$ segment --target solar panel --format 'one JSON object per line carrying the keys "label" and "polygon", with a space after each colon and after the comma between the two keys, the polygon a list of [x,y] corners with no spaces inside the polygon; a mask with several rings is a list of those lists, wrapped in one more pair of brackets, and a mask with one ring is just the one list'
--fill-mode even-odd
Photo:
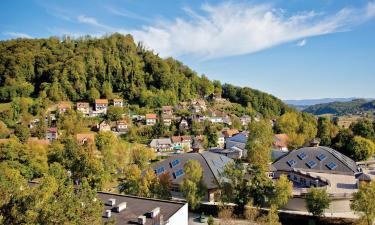
{"label": "solar panel", "polygon": [[302,152],[298,154],[298,158],[300,158],[302,160],[306,158],[307,157],[306,153]]}
{"label": "solar panel", "polygon": [[291,167],[297,164],[297,162],[293,159],[291,159],[287,161],[288,165]]}
{"label": "solar panel", "polygon": [[328,157],[324,154],[322,153],[318,155],[317,158],[319,161],[322,161],[326,159]]}
{"label": "solar panel", "polygon": [[173,172],[173,175],[174,179],[178,178],[178,177],[183,175],[184,173],[183,169],[182,168],[180,169],[175,172]]}
{"label": "solar panel", "polygon": [[330,162],[330,163],[326,165],[330,170],[334,170],[337,166],[334,162]]}
{"label": "solar panel", "polygon": [[177,166],[180,162],[178,159],[173,160],[170,164],[171,168],[173,168]]}
{"label": "solar panel", "polygon": [[155,171],[156,174],[158,175],[164,172],[165,171],[164,167],[159,167],[161,168],[157,168]]}
{"label": "solar panel", "polygon": [[317,164],[315,161],[311,160],[305,164],[311,169],[314,168]]}

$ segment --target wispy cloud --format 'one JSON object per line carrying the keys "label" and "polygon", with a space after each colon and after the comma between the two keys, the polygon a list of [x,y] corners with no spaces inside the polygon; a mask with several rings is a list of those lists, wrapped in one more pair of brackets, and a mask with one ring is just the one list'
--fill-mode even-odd
{"label": "wispy cloud", "polygon": [[228,2],[217,5],[203,4],[200,12],[190,10],[185,10],[188,15],[188,19],[178,18],[172,21],[163,21],[153,25],[143,27],[142,29],[129,31],[134,35],[135,39],[142,42],[163,56],[172,56],[191,55],[203,59],[207,59],[253,53],[259,51],[278,45],[311,37],[349,30],[354,26],[373,18],[375,15],[375,2],[368,3],[365,7],[359,8],[344,8],[333,14],[329,15],[319,12],[312,11],[304,12],[299,12],[292,15],[288,14],[283,9],[275,8],[268,4],[238,4],[231,2]]}
{"label": "wispy cloud", "polygon": [[16,38],[32,38],[31,36],[25,33],[17,32],[10,31],[8,32],[4,32],[1,34],[8,36]]}
{"label": "wispy cloud", "polygon": [[142,21],[147,22],[152,22],[152,19],[147,18],[140,15],[131,11],[123,9],[116,9],[111,7],[107,7],[108,11],[115,15],[128,18]]}
{"label": "wispy cloud", "polygon": [[296,46],[301,47],[305,46],[307,43],[306,39],[304,39],[302,40],[297,42],[296,45]]}
{"label": "wispy cloud", "polygon": [[109,29],[111,29],[111,27],[100,23],[94,18],[93,17],[89,17],[85,15],[80,15],[77,17],[77,21],[80,23],[81,23],[93,26]]}

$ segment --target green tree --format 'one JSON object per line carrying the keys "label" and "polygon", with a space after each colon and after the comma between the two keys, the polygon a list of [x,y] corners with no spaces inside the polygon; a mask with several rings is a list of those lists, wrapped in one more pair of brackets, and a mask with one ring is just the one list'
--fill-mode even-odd
{"label": "green tree", "polygon": [[373,124],[370,120],[366,119],[362,119],[360,120],[352,126],[352,130],[354,134],[355,135],[363,137],[375,141],[375,130]]}
{"label": "green tree", "polygon": [[367,160],[369,158],[375,153],[375,144],[369,139],[364,138],[360,136],[356,136],[350,141],[348,149],[349,148],[351,158],[352,158],[357,161]]}
{"label": "green tree", "polygon": [[27,141],[31,134],[30,133],[30,129],[25,125],[21,124],[17,124],[15,127],[14,133],[21,142],[25,143]]}
{"label": "green tree", "polygon": [[279,222],[279,218],[277,208],[276,206],[271,206],[271,207],[266,216],[261,217],[257,222],[262,225],[283,225]]}
{"label": "green tree", "polygon": [[180,190],[181,190],[189,205],[191,209],[194,209],[199,205],[203,198],[205,194],[206,188],[203,179],[203,170],[199,162],[195,160],[188,160],[184,166],[184,178],[180,185]]}
{"label": "green tree", "polygon": [[324,146],[331,146],[332,138],[333,138],[337,135],[338,129],[331,121],[329,118],[325,117],[319,117],[318,122],[318,128],[317,137],[320,138],[320,144]]}
{"label": "green tree", "polygon": [[273,198],[271,198],[271,204],[278,208],[280,208],[287,204],[289,200],[293,195],[292,190],[293,192],[293,184],[292,182],[288,180],[287,176],[283,175],[281,175],[274,185],[274,191]]}
{"label": "green tree", "polygon": [[217,147],[218,145],[218,136],[217,131],[213,124],[211,122],[207,121],[205,121],[204,126],[205,126],[204,131],[205,136],[206,134],[208,145],[207,147]]}
{"label": "green tree", "polygon": [[306,207],[310,213],[314,216],[321,216],[324,212],[324,210],[328,208],[330,204],[331,201],[325,189],[321,189],[313,187],[314,188],[310,188],[309,192],[307,194],[305,199],[306,205]]}
{"label": "green tree", "polygon": [[262,120],[258,122],[253,122],[249,124],[249,129],[248,127],[249,133],[248,140],[246,145],[246,149],[248,153],[247,158],[250,163],[259,167],[266,171],[269,161],[270,163],[271,152],[271,148],[273,140],[273,133],[272,128],[269,122],[265,120]]}
{"label": "green tree", "polygon": [[367,225],[371,225],[374,223],[375,219],[375,201],[374,203],[375,195],[375,182],[371,182],[369,183],[361,183],[360,186],[359,191],[353,194],[353,200],[350,206],[352,210],[362,215]]}
{"label": "green tree", "polygon": [[210,215],[207,220],[207,224],[210,225],[214,225],[215,223],[214,224],[214,220],[212,216],[213,215]]}
{"label": "green tree", "polygon": [[94,99],[99,99],[100,97],[100,93],[97,89],[93,87],[93,88],[90,89],[88,93],[88,100],[89,98],[90,102],[94,102],[96,100]]}
{"label": "green tree", "polygon": [[117,121],[122,119],[122,114],[123,116],[124,111],[122,107],[114,106],[109,106],[107,112],[107,118],[112,121]]}

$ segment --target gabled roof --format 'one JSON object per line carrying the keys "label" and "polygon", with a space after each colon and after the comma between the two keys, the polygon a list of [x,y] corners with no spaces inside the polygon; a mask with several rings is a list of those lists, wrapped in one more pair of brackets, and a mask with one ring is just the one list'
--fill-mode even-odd
{"label": "gabled roof", "polygon": [[95,104],[108,104],[108,99],[95,99]]}
{"label": "gabled roof", "polygon": [[89,108],[89,103],[87,102],[77,102],[76,105],[77,108]]}
{"label": "gabled roof", "polygon": [[[182,169],[188,160],[197,160],[200,164],[203,170],[203,180],[206,185],[208,189],[214,189],[218,188],[218,183],[221,179],[220,174],[224,171],[226,164],[233,161],[233,160],[225,156],[218,154],[206,151],[201,153],[188,153],[180,154],[173,156],[152,166],[154,170],[159,169],[157,168],[164,167],[165,172],[170,174],[173,184],[178,184],[184,179],[184,175],[174,178],[173,177],[173,173],[182,168]],[[172,168],[171,165],[174,160],[178,160],[177,165]]]}
{"label": "gabled roof", "polygon": [[123,102],[123,99],[119,98],[115,99],[113,99],[113,102]]}
{"label": "gabled roof", "polygon": [[[319,146],[317,147],[304,147],[290,152],[273,163],[276,170],[281,171],[290,171],[294,169],[327,173],[350,174],[354,174],[358,172],[358,168],[355,162],[351,159],[335,150],[328,147]],[[312,167],[308,165],[311,160],[315,163],[310,164]],[[328,164],[333,163],[331,166]],[[290,165],[292,162],[293,166]],[[293,162],[288,160],[293,160]]]}
{"label": "gabled roof", "polygon": [[170,138],[160,138],[158,139],[153,139],[150,144],[150,148],[151,147],[155,148],[158,147],[158,145],[171,145],[172,143]]}
{"label": "gabled roof", "polygon": [[145,118],[148,119],[157,119],[157,114],[146,114]]}

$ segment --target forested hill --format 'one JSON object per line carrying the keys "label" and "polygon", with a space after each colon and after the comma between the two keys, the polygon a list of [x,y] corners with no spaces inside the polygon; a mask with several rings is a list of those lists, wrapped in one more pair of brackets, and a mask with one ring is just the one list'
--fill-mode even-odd
{"label": "forested hill", "polygon": [[328,114],[342,115],[349,114],[357,114],[369,111],[375,111],[375,101],[369,101],[362,99],[357,99],[349,102],[335,102],[320,104],[314,105],[307,108],[303,110],[303,111],[317,115]]}
{"label": "forested hill", "polygon": [[227,84],[221,85],[220,81],[211,81],[205,76],[200,76],[191,69],[173,58],[162,59],[151,51],[147,50],[141,45],[135,43],[131,35],[114,34],[100,39],[87,37],[76,39],[66,38],[62,40],[54,37],[46,39],[19,39],[0,42],[0,101],[7,102],[16,97],[46,97],[53,101],[68,100],[74,101],[83,100],[92,100],[96,98],[111,98],[115,96],[122,97],[131,103],[152,108],[200,97],[215,93],[219,94],[233,102],[238,103],[255,111],[268,116],[279,115],[288,108],[282,101],[268,94],[249,88],[241,88]]}

